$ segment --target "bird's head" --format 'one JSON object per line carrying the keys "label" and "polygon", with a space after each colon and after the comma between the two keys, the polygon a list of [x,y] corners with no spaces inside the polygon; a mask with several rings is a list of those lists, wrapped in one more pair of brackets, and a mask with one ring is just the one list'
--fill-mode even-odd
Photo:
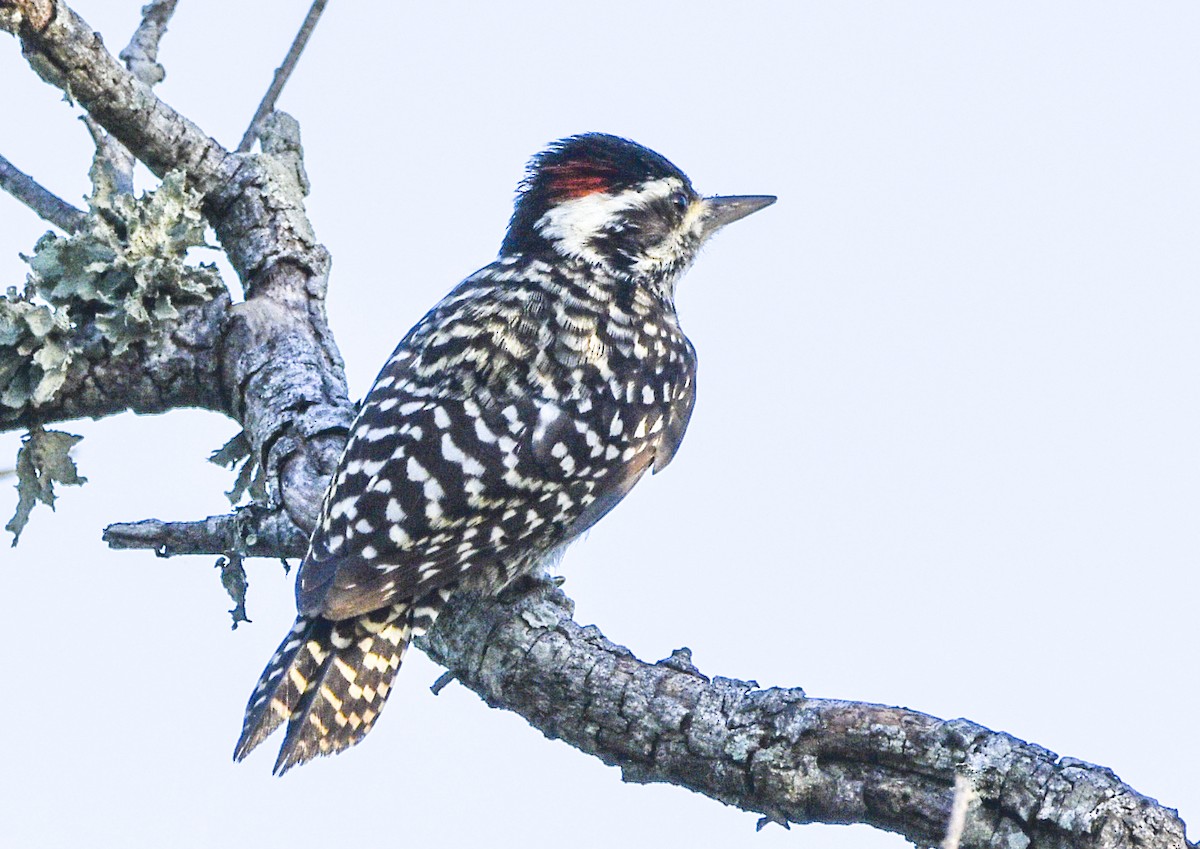
{"label": "bird's head", "polygon": [[688,269],[702,244],[718,229],[776,201],[774,196],[700,196],[684,173],[662,156],[625,138],[591,132],[559,141],[533,159],[521,187],[501,254],[562,257],[592,265],[619,279],[643,281],[670,294],[678,278]]}

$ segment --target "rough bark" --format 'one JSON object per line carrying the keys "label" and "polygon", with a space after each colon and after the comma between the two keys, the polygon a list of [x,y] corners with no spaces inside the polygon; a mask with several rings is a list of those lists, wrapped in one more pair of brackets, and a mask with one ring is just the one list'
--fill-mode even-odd
{"label": "rough bark", "polygon": [[[861,822],[901,834],[918,845],[937,845],[946,831],[957,777],[967,776],[979,798],[965,817],[962,847],[1188,847],[1179,815],[1132,790],[1107,769],[1064,757],[962,719],[947,721],[896,707],[809,698],[801,691],[701,675],[684,648],[660,663],[644,663],[591,627],[573,622],[571,603],[558,589],[539,583],[518,597],[486,598],[461,593],[423,643],[430,655],[491,705],[516,711],[545,733],[621,768],[626,781],[674,783],[764,816],[763,823]],[[295,123],[282,115],[265,125],[262,155],[231,153],[166,104],[106,51],[99,37],[67,6],[53,0],[0,0],[0,26],[17,34],[31,66],[47,81],[69,92],[99,126],[159,175],[181,168],[204,197],[204,209],[246,290],[246,302],[232,305],[224,298],[188,312],[152,350],[142,346],[113,361],[80,365],[52,405],[41,408],[42,421],[199,405],[224,412],[241,423],[269,484],[267,503],[198,522],[167,523],[154,520],[110,527],[105,536],[114,547],[150,548],[159,552],[299,556],[352,416],[341,363],[323,311],[330,259],[312,231],[302,205],[307,186]]]}
{"label": "rough bark", "polygon": [[807,698],[801,689],[761,688],[754,682],[701,675],[684,648],[658,663],[645,663],[595,629],[572,621],[573,604],[555,587],[543,584],[516,601],[459,595],[421,647],[490,705],[517,712],[544,733],[621,768],[625,781],[675,783],[745,810],[763,813],[763,823],[864,823],[900,834],[921,847],[939,845],[950,815],[957,776],[966,775],[979,797],[966,818],[961,847],[1177,847],[1188,847],[1178,814],[1135,792],[1109,770],[1054,753],[963,719],[943,720],[907,709],[848,701]]}

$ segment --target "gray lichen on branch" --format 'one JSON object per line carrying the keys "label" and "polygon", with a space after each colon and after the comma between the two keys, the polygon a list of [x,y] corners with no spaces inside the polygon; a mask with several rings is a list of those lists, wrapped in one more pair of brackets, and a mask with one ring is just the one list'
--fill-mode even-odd
{"label": "gray lichen on branch", "polygon": [[[330,258],[313,234],[303,210],[304,185],[297,140],[287,143],[287,152],[274,152],[265,142],[262,156],[234,156],[154,95],[107,52],[86,23],[61,2],[41,27],[15,26],[27,58],[45,80],[68,91],[100,126],[161,177],[178,168],[204,199],[204,210],[247,292],[245,303],[201,316],[192,309],[180,346],[172,333],[170,353],[186,351],[198,365],[190,374],[182,359],[165,357],[171,377],[163,393],[177,406],[197,405],[226,412],[242,422],[256,459],[269,474],[268,509],[282,508],[301,528],[310,526],[315,510],[315,497],[337,458],[353,411],[347,398],[343,366],[323,312]],[[103,415],[146,402],[145,395],[88,391],[89,411],[84,404],[67,405],[76,415]],[[133,359],[110,378],[122,388],[156,384],[164,362]],[[87,380],[79,388],[94,387],[95,381]]]}
{"label": "gray lichen on branch", "polygon": [[138,199],[122,193],[93,196],[86,223],[67,237],[47,232],[26,259],[31,269],[23,294],[12,290],[0,302],[0,422],[13,422],[51,401],[67,379],[74,360],[100,360],[120,356],[133,344],[151,341],[180,317],[181,308],[203,304],[226,292],[214,265],[190,265],[186,260],[188,249],[204,245],[205,224],[199,210],[198,197],[185,188],[183,174],[172,172],[158,189]]}
{"label": "gray lichen on branch", "polygon": [[[169,331],[187,308],[205,304],[227,292],[213,265],[191,265],[186,262],[188,249],[204,245],[205,223],[199,211],[199,197],[185,187],[182,173],[172,171],[159,188],[136,199],[105,180],[96,179],[96,190],[89,200],[90,212],[72,234],[61,236],[47,232],[27,259],[31,270],[22,294],[12,288],[0,301],[0,425],[41,421],[39,413],[50,405],[72,376],[89,373],[91,363],[107,362],[124,355],[133,344],[152,351],[157,346],[157,337]],[[55,478],[20,472],[31,467],[18,460],[18,510],[9,526],[16,542],[35,503],[53,504],[53,491],[42,486]],[[19,455],[26,458],[50,436],[35,425]],[[65,453],[59,466],[74,468]]]}

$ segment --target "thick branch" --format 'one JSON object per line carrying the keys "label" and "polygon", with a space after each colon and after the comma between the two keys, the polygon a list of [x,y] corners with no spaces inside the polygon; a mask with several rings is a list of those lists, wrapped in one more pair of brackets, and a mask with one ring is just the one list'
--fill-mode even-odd
{"label": "thick branch", "polygon": [[7,11],[0,24],[14,30],[21,40],[23,51],[34,70],[47,82],[69,94],[100,124],[159,176],[179,167],[186,171],[194,187],[206,194],[223,179],[231,177],[238,164],[229,154],[191,122],[154,96],[149,87],[141,82],[106,51],[100,37],[66,4],[49,0],[0,0],[0,11]]}
{"label": "thick branch", "polygon": [[126,411],[141,413],[161,413],[173,409],[193,407],[225,412],[217,344],[228,320],[229,298],[223,294],[207,303],[183,308],[179,319],[151,342],[137,342],[119,356],[109,356],[106,348],[100,348],[97,357],[83,352],[72,360],[65,383],[46,404],[28,409],[15,419],[0,422],[0,431],[26,428],[32,425],[87,417],[98,418]]}
{"label": "thick branch", "polygon": [[79,228],[86,217],[86,213],[71,205],[40,185],[31,177],[18,169],[4,157],[0,155],[0,187],[28,207],[41,218],[67,232],[73,232]]}
{"label": "thick branch", "polygon": [[910,710],[863,703],[807,698],[800,689],[759,688],[755,683],[700,675],[686,649],[653,665],[606,639],[594,626],[583,627],[572,621],[573,604],[558,590],[543,584],[526,596],[511,602],[460,594],[424,642],[426,651],[492,706],[516,711],[545,734],[620,767],[625,781],[675,783],[779,823],[865,823],[900,834],[920,846],[936,846],[946,833],[957,775],[969,777],[981,800],[967,815],[961,847],[1046,847],[1110,849],[1188,848],[1179,815],[1124,785],[1110,770],[1065,757],[962,719],[946,721]]}

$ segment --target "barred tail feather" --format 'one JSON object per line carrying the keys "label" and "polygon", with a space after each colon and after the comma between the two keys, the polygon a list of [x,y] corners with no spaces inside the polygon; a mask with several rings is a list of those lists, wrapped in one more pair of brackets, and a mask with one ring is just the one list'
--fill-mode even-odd
{"label": "barred tail feather", "polygon": [[369,732],[382,709],[412,637],[421,635],[434,623],[451,591],[445,587],[414,602],[404,602],[336,623],[321,618],[299,619],[263,674],[247,708],[244,728],[235,752],[235,759],[241,759],[286,720],[289,724],[274,770],[279,775],[320,755],[334,754],[357,743]]}
{"label": "barred tail feather", "polygon": [[410,640],[412,604],[405,602],[332,625],[317,674],[309,681],[289,720],[288,727],[274,770],[279,775],[320,755],[336,753],[358,742],[372,727],[386,700]]}
{"label": "barred tail feather", "polygon": [[242,732],[235,748],[234,760],[241,761],[284,722],[289,719],[304,693],[308,681],[314,678],[324,653],[323,646],[328,644],[332,623],[318,618],[299,617],[267,665],[247,705]]}

